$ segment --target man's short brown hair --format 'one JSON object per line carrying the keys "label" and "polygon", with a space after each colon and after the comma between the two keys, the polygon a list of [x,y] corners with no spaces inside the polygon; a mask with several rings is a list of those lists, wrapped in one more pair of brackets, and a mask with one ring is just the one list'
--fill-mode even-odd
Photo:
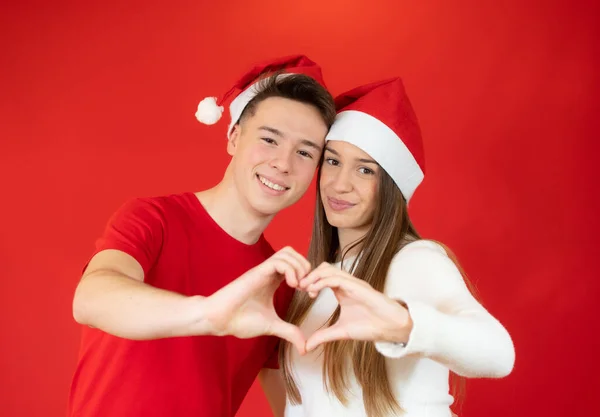
{"label": "man's short brown hair", "polygon": [[312,106],[317,109],[328,129],[330,128],[334,121],[336,116],[336,112],[334,100],[330,92],[313,78],[303,74],[293,74],[282,76],[282,72],[278,72],[262,79],[258,82],[257,89],[259,93],[251,99],[242,112],[237,123],[239,123],[246,117],[254,115],[257,107],[260,102],[272,97],[280,97],[300,102]]}

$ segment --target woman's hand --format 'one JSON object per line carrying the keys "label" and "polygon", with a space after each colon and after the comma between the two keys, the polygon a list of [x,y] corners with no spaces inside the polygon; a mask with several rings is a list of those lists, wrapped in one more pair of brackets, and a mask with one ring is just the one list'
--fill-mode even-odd
{"label": "woman's hand", "polygon": [[369,284],[327,263],[323,263],[299,281],[299,288],[308,292],[313,299],[323,288],[331,288],[341,308],[339,319],[332,326],[318,330],[309,337],[306,343],[306,350],[310,351],[321,344],[336,340],[387,341],[407,343],[413,326],[412,321],[407,308],[397,301],[372,288]]}

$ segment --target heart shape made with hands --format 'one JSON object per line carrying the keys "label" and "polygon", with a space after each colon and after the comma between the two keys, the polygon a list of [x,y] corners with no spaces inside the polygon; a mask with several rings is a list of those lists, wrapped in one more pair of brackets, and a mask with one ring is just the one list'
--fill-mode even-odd
{"label": "heart shape made with hands", "polygon": [[321,344],[337,340],[381,341],[402,342],[407,341],[412,329],[412,321],[406,306],[376,290],[366,282],[328,263],[323,263],[300,280],[298,288],[308,292],[309,296],[316,297],[320,291],[326,288],[331,289],[340,307],[340,314],[338,320],[332,325],[315,331],[308,339],[306,343],[306,350],[311,351]]}
{"label": "heart shape made with hands", "polygon": [[[291,248],[286,247],[276,253],[268,259],[218,291],[210,297],[209,319],[215,334],[247,338],[265,335],[273,335],[284,339],[293,344],[301,355],[326,342],[347,339],[373,341],[406,337],[412,327],[412,323],[405,307],[372,288],[369,284],[325,262],[313,270],[306,259]],[[273,297],[282,280],[289,286],[298,290],[305,291],[314,299],[323,288],[331,288],[341,308],[340,317],[332,326],[318,330],[306,340],[301,330],[296,326],[286,322],[277,315],[273,303]]]}

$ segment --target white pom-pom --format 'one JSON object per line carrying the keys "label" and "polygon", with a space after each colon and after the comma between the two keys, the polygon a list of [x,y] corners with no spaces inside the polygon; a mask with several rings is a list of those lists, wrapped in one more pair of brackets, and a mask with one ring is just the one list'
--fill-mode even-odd
{"label": "white pom-pom", "polygon": [[213,124],[220,120],[224,109],[223,106],[218,106],[216,102],[216,97],[206,97],[199,103],[197,111],[195,114],[196,117],[199,122],[209,125]]}

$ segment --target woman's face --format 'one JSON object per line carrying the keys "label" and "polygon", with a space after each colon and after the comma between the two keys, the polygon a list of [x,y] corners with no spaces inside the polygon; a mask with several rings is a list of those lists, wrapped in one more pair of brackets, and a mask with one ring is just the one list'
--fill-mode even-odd
{"label": "woman's face", "polygon": [[372,222],[376,205],[380,166],[366,153],[354,145],[340,141],[329,141],[325,148],[323,165],[321,169],[320,180],[320,192],[328,223],[339,229],[351,229],[364,234],[369,230]]}

